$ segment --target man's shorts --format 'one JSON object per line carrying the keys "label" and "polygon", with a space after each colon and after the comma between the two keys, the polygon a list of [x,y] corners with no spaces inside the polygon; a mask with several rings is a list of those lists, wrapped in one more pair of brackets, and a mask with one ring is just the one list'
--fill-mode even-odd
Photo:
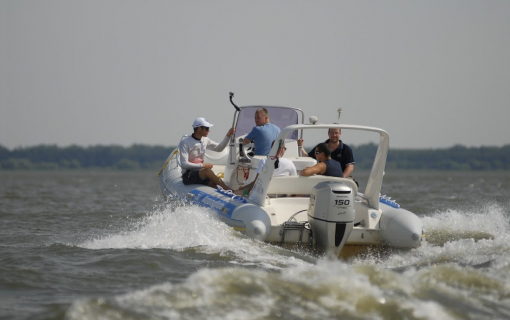
{"label": "man's shorts", "polygon": [[182,176],[183,182],[185,185],[196,184],[209,185],[207,184],[211,181],[207,178],[205,180],[201,180],[199,176],[199,171],[197,170],[186,170],[184,174]]}

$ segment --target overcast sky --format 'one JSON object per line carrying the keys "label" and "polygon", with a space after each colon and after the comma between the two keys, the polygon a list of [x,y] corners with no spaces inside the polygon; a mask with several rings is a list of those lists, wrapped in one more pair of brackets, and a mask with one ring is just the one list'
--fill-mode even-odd
{"label": "overcast sky", "polygon": [[[219,142],[232,122],[233,110],[227,95],[233,90],[237,105],[280,105],[302,108],[306,116],[316,115],[321,123],[336,120],[338,107],[343,108],[342,122],[380,127],[390,133],[390,148],[442,148],[460,144],[468,146],[499,146],[510,143],[510,1],[446,1],[275,1],[40,1],[0,0],[0,144],[10,148],[43,144],[72,145],[121,144],[176,145],[183,134],[189,134],[194,117],[204,116],[214,125],[210,137]],[[363,137],[345,131],[341,138],[350,145],[363,143]],[[326,132],[306,138],[309,145],[327,137]]]}

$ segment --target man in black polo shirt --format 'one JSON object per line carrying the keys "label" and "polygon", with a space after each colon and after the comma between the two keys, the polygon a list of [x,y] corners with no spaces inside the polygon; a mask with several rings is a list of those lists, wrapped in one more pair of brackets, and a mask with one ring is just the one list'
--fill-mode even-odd
{"label": "man in black polo shirt", "polygon": [[[339,162],[341,165],[344,177],[351,177],[351,174],[354,168],[355,161],[354,161],[352,149],[347,145],[340,140],[341,132],[341,128],[330,128],[328,131],[329,139],[325,141],[330,147],[332,151],[331,158]],[[315,159],[315,148],[308,153],[306,151],[303,146],[303,139],[298,139],[298,145],[301,149],[302,156],[307,156],[311,157]]]}

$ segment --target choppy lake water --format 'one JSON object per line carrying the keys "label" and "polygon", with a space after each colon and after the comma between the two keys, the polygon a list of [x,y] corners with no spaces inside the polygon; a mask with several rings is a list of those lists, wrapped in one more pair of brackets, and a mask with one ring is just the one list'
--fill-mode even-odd
{"label": "choppy lake water", "polygon": [[[156,174],[152,172],[0,172],[0,319],[510,319],[510,172],[479,173],[467,172],[386,172],[382,193],[391,196],[404,208],[414,212],[423,219],[427,233],[427,242],[417,249],[406,251],[376,251],[343,260],[333,261],[308,253],[291,251],[248,239],[216,220],[204,209],[188,206],[176,206],[165,202],[160,195]],[[363,180],[364,173],[357,173],[356,178]]]}

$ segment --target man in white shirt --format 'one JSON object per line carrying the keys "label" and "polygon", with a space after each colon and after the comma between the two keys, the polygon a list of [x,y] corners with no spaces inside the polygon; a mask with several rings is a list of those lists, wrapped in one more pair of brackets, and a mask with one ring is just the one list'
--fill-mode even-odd
{"label": "man in white shirt", "polygon": [[235,133],[235,128],[231,128],[222,141],[218,143],[208,138],[209,130],[214,125],[210,123],[203,117],[195,119],[192,126],[194,130],[193,134],[180,142],[178,147],[180,154],[180,161],[182,172],[183,183],[186,185],[193,184],[201,184],[210,186],[216,189],[219,184],[223,189],[230,190],[226,185],[212,170],[214,164],[208,163],[204,163],[205,151],[207,149],[219,152],[223,151],[227,145],[231,136]]}

